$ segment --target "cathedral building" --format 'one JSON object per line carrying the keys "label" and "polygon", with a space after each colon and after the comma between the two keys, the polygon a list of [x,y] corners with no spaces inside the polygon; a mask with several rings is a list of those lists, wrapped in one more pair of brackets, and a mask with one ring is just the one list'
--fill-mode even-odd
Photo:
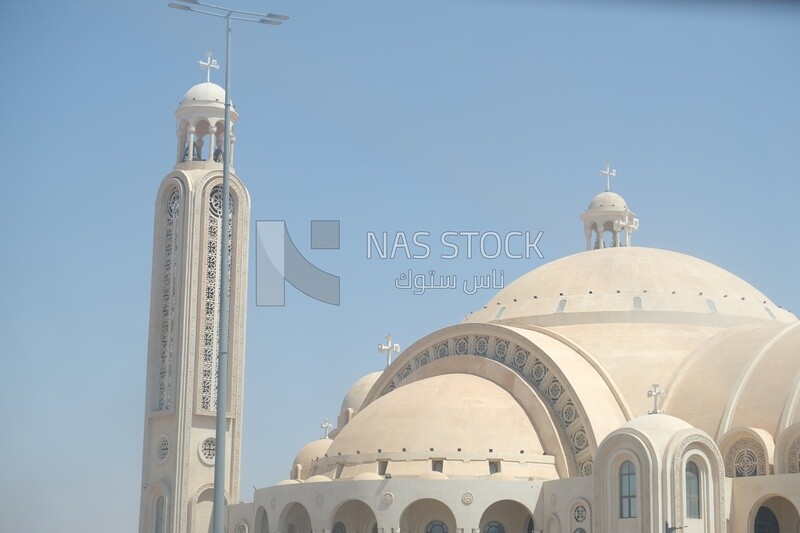
{"label": "cathedral building", "polygon": [[800,322],[744,280],[715,265],[681,253],[631,245],[640,221],[622,197],[607,188],[592,199],[582,216],[587,250],[546,264],[514,280],[463,321],[418,339],[384,370],[360,378],[344,395],[336,426],[328,437],[304,445],[287,469],[287,480],[255,490],[253,502],[239,501],[239,477],[249,199],[244,185],[233,175],[231,359],[227,457],[215,458],[214,429],[221,164],[214,156],[221,139],[223,90],[208,82],[189,89],[176,112],[179,121],[175,168],[164,178],[156,200],[152,298],[144,440],[140,533],[209,532],[213,461],[223,459],[227,462],[228,530],[233,533],[660,533],[665,532],[800,533]]}

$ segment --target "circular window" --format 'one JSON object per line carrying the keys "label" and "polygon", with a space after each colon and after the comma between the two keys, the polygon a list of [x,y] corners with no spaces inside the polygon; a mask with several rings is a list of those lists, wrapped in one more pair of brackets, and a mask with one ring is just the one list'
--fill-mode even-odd
{"label": "circular window", "polygon": [[247,527],[245,523],[241,522],[236,526],[235,533],[247,533]]}
{"label": "circular window", "polygon": [[757,475],[757,459],[755,453],[749,449],[744,449],[737,454],[734,461],[736,474],[736,477],[745,477]]}
{"label": "circular window", "polygon": [[213,464],[215,459],[216,451],[216,443],[215,438],[209,437],[202,441],[199,447],[199,451],[200,457],[203,462],[207,464]]}
{"label": "circular window", "polygon": [[426,533],[448,533],[448,529],[446,525],[442,522],[437,520],[434,520],[427,525],[426,529]]}
{"label": "circular window", "polygon": [[[216,218],[221,218],[223,209],[223,190],[221,185],[217,185],[213,187],[210,195],[209,204],[211,214]],[[233,195],[229,192],[229,215],[232,216],[233,212]]]}
{"label": "circular window", "polygon": [[167,204],[167,215],[169,219],[176,219],[178,216],[180,208],[180,190],[176,187],[173,189]]}
{"label": "circular window", "polygon": [[487,523],[483,530],[483,533],[505,533],[503,525],[498,522],[495,521]]}
{"label": "circular window", "polygon": [[574,510],[574,518],[577,522],[581,523],[585,521],[587,517],[587,511],[586,507],[582,505],[578,505]]}
{"label": "circular window", "polygon": [[158,439],[156,444],[155,451],[155,455],[157,463],[162,464],[166,461],[169,456],[170,448],[170,441],[166,435],[161,435]]}

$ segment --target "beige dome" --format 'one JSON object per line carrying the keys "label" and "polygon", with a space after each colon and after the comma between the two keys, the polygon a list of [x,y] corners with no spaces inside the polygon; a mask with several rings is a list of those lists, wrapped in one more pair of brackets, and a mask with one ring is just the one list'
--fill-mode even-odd
{"label": "beige dome", "polygon": [[[304,479],[307,477],[311,463],[316,459],[325,455],[332,442],[330,438],[326,438],[313,441],[305,445],[297,454],[292,464],[292,476],[298,475],[299,479]],[[301,465],[299,474],[296,469],[296,465]]]}
{"label": "beige dome", "polygon": [[587,209],[589,211],[624,211],[627,209],[627,205],[623,197],[616,193],[609,191],[605,191],[595,196],[591,201]]}
{"label": "beige dome", "polygon": [[499,386],[483,378],[465,374],[449,374],[429,378],[403,386],[372,402],[337,435],[328,451],[329,457],[381,452],[416,452],[438,456],[445,452],[487,452],[491,449],[496,452],[513,451],[518,454],[523,450],[527,453],[542,453],[542,448],[537,435],[526,413],[511,395]]}
{"label": "beige dome", "polygon": [[367,395],[375,383],[383,373],[382,371],[377,371],[364,376],[357,380],[350,388],[346,394],[341,404],[340,413],[352,408],[354,414],[359,411]]}
{"label": "beige dome", "polygon": [[225,99],[225,92],[223,88],[216,84],[208,82],[195,85],[186,92],[181,101],[181,105],[190,105],[203,103],[214,102],[224,105]]}
{"label": "beige dome", "polygon": [[623,247],[586,251],[548,263],[524,275],[510,284],[491,299],[484,308],[469,316],[465,322],[489,322],[497,320],[504,323],[535,324],[549,326],[566,323],[641,322],[696,323],[723,325],[752,320],[790,322],[797,320],[792,314],[779,308],[758,290],[738,277],[710,263],[684,254],[658,249],[635,247]]}

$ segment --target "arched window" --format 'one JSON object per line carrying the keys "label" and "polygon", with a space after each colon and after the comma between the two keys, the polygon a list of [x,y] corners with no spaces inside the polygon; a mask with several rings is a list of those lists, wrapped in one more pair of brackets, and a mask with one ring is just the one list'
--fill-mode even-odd
{"label": "arched window", "polygon": [[446,525],[442,522],[437,520],[434,520],[427,525],[426,529],[426,533],[448,533],[448,529]]}
{"label": "arched window", "polygon": [[634,310],[641,310],[642,308],[642,298],[638,296],[635,296],[632,301],[632,305]]}
{"label": "arched window", "polygon": [[483,530],[483,533],[506,533],[503,525],[496,521],[491,522],[487,523]]}
{"label": "arched window", "polygon": [[[198,396],[199,408],[205,411],[215,411],[217,402],[217,381],[215,377],[217,373],[219,321],[220,314],[219,303],[219,296],[221,289],[221,258],[225,256],[220,250],[223,227],[222,218],[224,209],[223,200],[223,189],[221,185],[215,185],[210,191],[208,199],[208,218],[206,225],[203,265],[205,269],[204,278],[204,287],[201,293],[204,299],[201,309],[203,314],[201,321],[203,331],[200,364],[200,392]],[[228,229],[228,252],[231,253],[233,244],[232,233],[234,224],[232,219],[235,207],[234,196],[232,193],[229,198],[229,219],[231,223]],[[228,264],[231,260],[231,255],[228,255]]]}
{"label": "arched window", "polygon": [[535,526],[532,518],[530,518],[527,525],[526,532],[527,533],[534,533]]}
{"label": "arched window", "polygon": [[700,474],[697,466],[695,462],[689,461],[686,466],[685,479],[685,496],[686,514],[687,518],[692,518],[697,519],[701,518]]}
{"label": "arched window", "polygon": [[567,304],[567,300],[565,299],[561,299],[558,304],[557,307],[556,312],[559,313],[564,312],[565,309]]}
{"label": "arched window", "polygon": [[578,529],[575,529],[574,533],[586,533],[585,529],[581,528],[576,528]]}
{"label": "arched window", "polygon": [[164,525],[164,513],[165,501],[163,496],[160,496],[157,500],[156,506],[155,521],[155,533],[164,533],[165,530]]}
{"label": "arched window", "polygon": [[774,513],[768,507],[761,506],[758,511],[755,520],[754,529],[754,533],[780,533],[779,523]]}
{"label": "arched window", "polygon": [[340,522],[338,522],[334,525],[333,529],[333,533],[346,533],[346,528],[344,524]]}
{"label": "arched window", "polygon": [[377,523],[373,526],[372,531],[372,533],[378,533],[378,528]]}
{"label": "arched window", "polygon": [[620,468],[619,480],[620,484],[620,518],[634,518],[637,516],[636,509],[636,496],[637,492],[636,481],[636,473],[634,465],[631,461],[625,461]]}

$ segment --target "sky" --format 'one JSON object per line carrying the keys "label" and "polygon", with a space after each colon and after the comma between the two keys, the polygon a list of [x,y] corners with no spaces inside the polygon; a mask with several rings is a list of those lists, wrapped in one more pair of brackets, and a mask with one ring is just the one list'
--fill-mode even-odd
{"label": "sky", "polygon": [[[249,501],[254,490],[287,478],[296,450],[322,435],[322,419],[335,422],[344,393],[360,377],[385,366],[376,346],[389,332],[402,348],[482,307],[493,291],[438,290],[419,295],[395,287],[394,279],[407,270],[471,277],[502,269],[506,283],[547,262],[584,250],[584,236],[579,216],[605,184],[597,172],[610,159],[618,173],[612,185],[641,220],[633,244],[680,251],[710,261],[747,280],[784,308],[800,311],[796,212],[800,193],[800,62],[800,7],[780,2],[442,0],[438,2],[368,0],[237,0],[235,8],[288,14],[290,20],[278,27],[239,23],[233,32],[232,96],[242,119],[237,123],[236,172],[251,191],[252,213],[241,493]],[[0,531],[131,532],[138,531],[154,205],[157,188],[175,162],[175,108],[186,90],[205,79],[196,62],[210,49],[222,63],[225,33],[221,20],[166,8],[166,2],[0,1],[0,45],[6,100],[0,132],[4,191],[9,197],[0,273],[8,284],[0,309],[4,369],[0,397],[6,453],[0,459]],[[284,220],[298,248],[312,263],[341,277],[341,306],[326,305],[287,287],[285,307],[255,306],[255,225],[256,220]],[[544,258],[473,258],[441,259],[439,246],[428,259],[367,257],[367,234],[428,232],[433,245],[444,232],[543,232],[539,245]],[[341,221],[340,250],[310,250],[309,222],[320,218]]]}

